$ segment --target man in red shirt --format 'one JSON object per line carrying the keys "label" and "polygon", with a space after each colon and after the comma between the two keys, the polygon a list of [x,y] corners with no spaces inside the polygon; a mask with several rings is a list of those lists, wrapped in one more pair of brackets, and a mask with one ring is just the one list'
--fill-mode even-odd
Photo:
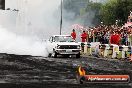
{"label": "man in red shirt", "polygon": [[119,45],[120,43],[121,37],[119,33],[117,31],[115,35],[116,39],[116,44]]}
{"label": "man in red shirt", "polygon": [[116,33],[114,32],[110,37],[110,44],[115,44],[119,45],[120,43],[120,36],[117,31]]}
{"label": "man in red shirt", "polygon": [[76,39],[76,33],[74,29],[73,28],[71,35],[74,40]]}
{"label": "man in red shirt", "polygon": [[81,35],[82,42],[87,42],[87,34],[84,30],[83,33]]}
{"label": "man in red shirt", "polygon": [[84,44],[85,46],[84,42],[87,42],[87,35],[88,35],[84,30],[83,33],[81,35],[82,42],[81,45],[83,53],[84,51]]}

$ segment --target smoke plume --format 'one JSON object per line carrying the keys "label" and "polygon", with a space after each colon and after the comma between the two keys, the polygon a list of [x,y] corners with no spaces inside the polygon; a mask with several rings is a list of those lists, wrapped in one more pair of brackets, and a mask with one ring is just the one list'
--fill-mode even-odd
{"label": "smoke plume", "polygon": [[[48,53],[47,52],[44,40],[45,39],[50,38],[48,37],[54,34],[59,34],[59,28],[60,16],[59,12],[57,12],[60,8],[59,9],[60,4],[60,0],[54,0],[56,1],[50,0],[36,0],[38,1],[32,0],[6,0],[6,9],[9,8],[11,9],[9,10],[1,10],[0,13],[0,36],[0,53],[4,53],[15,54],[24,55],[43,56],[47,56]],[[17,9],[19,11],[16,11]],[[15,8],[16,10],[14,10]]]}

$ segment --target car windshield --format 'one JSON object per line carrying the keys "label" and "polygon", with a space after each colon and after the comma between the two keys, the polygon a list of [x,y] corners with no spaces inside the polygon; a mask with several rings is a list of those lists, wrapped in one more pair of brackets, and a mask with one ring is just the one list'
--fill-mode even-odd
{"label": "car windshield", "polygon": [[71,36],[55,36],[55,41],[58,42],[74,42],[74,41]]}

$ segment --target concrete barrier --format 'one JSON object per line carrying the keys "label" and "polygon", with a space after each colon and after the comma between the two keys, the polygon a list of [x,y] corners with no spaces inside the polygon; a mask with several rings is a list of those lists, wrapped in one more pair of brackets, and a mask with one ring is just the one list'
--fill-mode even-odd
{"label": "concrete barrier", "polygon": [[84,54],[91,55],[99,55],[101,57],[108,58],[112,58],[123,59],[130,58],[130,57],[132,53],[132,47],[130,46],[121,45],[109,44],[101,44],[98,42],[94,42],[90,43],[84,43],[84,49],[83,47],[84,51],[83,49]]}
{"label": "concrete barrier", "polygon": [[93,42],[89,43],[86,42],[82,43],[81,44],[83,53],[86,54],[90,55],[94,55],[98,54],[99,50],[99,46],[100,42]]}

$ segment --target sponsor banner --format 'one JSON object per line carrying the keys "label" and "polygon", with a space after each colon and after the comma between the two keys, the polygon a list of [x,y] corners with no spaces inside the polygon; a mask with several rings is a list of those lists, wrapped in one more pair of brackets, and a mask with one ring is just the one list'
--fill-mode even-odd
{"label": "sponsor banner", "polygon": [[130,79],[129,75],[86,75],[84,76],[86,80],[86,82],[90,82],[91,84],[91,82],[96,83],[127,83],[131,80]]}

